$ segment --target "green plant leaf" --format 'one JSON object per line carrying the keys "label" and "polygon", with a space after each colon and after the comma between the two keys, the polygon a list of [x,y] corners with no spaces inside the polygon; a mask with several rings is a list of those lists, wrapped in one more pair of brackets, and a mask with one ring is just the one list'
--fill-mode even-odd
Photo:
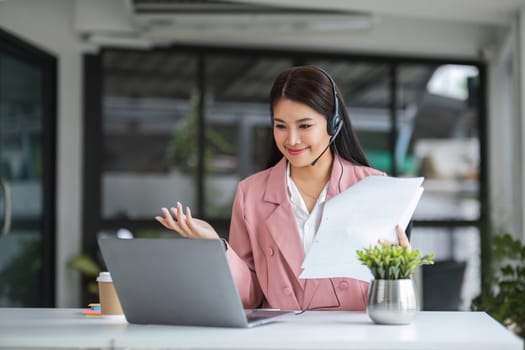
{"label": "green plant leaf", "polygon": [[73,257],[68,261],[67,266],[72,269],[76,270],[80,272],[84,275],[88,277],[97,277],[100,271],[100,268],[96,262],[90,257],[86,255],[81,254]]}
{"label": "green plant leaf", "polygon": [[394,244],[383,244],[379,247],[377,246],[370,248],[365,248],[361,250],[357,250],[357,255],[362,264],[368,267],[372,273],[375,279],[393,279],[410,278],[415,268],[420,265],[429,264],[433,264],[434,254],[428,254],[422,257],[420,252],[416,250],[409,251],[406,247],[401,247]]}
{"label": "green plant leaf", "polygon": [[518,335],[525,339],[525,247],[520,240],[507,233],[502,234],[492,235],[492,265],[490,269],[490,275],[487,279],[489,283],[483,286],[482,294],[473,300],[471,307],[474,310],[479,310],[486,311],[503,324],[507,326]]}

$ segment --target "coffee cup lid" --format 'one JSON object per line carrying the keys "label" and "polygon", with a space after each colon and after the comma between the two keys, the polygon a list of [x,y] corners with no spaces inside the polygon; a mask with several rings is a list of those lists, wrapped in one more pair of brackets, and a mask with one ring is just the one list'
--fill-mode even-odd
{"label": "coffee cup lid", "polygon": [[100,272],[99,275],[96,280],[98,282],[112,282],[112,280],[111,276],[109,272]]}

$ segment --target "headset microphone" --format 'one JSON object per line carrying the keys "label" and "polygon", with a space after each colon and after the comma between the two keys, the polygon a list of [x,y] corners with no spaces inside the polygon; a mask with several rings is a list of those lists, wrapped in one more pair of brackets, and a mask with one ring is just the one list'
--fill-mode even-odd
{"label": "headset microphone", "polygon": [[320,154],[311,164],[311,166],[314,166],[317,162],[328,149],[332,144],[335,140],[336,137],[340,131],[342,127],[342,122],[338,127],[338,129],[336,130],[334,135],[330,137],[330,140],[328,144],[325,148]]}

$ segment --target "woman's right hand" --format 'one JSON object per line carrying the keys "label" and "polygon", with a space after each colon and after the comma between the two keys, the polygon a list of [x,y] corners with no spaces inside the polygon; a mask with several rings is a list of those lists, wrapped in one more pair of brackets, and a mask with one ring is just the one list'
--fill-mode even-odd
{"label": "woman's right hand", "polygon": [[167,208],[162,208],[163,216],[156,216],[155,219],[168,229],[173,230],[180,234],[181,236],[189,238],[208,239],[220,239],[218,234],[208,222],[192,217],[188,206],[184,214],[181,203],[177,202],[177,206],[170,208],[170,212]]}

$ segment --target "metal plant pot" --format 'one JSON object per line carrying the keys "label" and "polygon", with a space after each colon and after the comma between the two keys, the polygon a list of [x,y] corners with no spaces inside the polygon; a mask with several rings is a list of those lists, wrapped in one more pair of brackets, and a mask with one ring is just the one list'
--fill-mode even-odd
{"label": "metal plant pot", "polygon": [[399,280],[372,280],[369,290],[368,298],[367,311],[368,315],[375,323],[382,324],[393,324],[398,325],[409,324],[415,317],[417,309],[415,287],[412,279],[401,279]]}

